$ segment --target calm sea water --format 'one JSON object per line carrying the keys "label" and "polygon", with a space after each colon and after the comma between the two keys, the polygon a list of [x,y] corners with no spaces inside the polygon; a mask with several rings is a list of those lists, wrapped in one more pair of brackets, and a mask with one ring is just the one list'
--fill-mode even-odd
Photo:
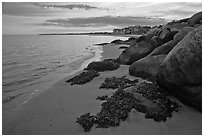
{"label": "calm sea water", "polygon": [[[9,109],[23,103],[31,98],[34,93],[39,93],[46,89],[59,80],[72,74],[81,69],[89,62],[93,60],[99,60],[102,48],[98,46],[93,45],[97,43],[109,42],[120,37],[106,36],[44,36],[40,35],[26,36],[7,36],[2,36],[2,78],[3,106],[3,110]],[[127,39],[125,38],[119,38],[122,39]]]}

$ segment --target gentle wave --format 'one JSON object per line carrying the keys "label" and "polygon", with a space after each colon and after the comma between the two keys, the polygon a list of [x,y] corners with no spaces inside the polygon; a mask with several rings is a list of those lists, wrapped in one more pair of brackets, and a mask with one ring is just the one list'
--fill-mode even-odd
{"label": "gentle wave", "polygon": [[101,56],[102,48],[99,46],[96,47],[92,44],[97,43],[101,43],[109,41],[116,39],[115,37],[85,36],[2,36],[2,82],[3,80],[2,87],[3,97],[5,98],[3,108],[10,108],[12,103],[8,103],[15,100],[23,95],[27,96],[37,90],[42,91],[59,80],[76,72],[83,69],[90,62],[94,60],[100,60]]}

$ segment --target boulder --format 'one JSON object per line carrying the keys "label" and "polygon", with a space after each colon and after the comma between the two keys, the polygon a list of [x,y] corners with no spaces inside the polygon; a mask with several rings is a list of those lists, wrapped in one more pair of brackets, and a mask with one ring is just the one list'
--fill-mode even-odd
{"label": "boulder", "polygon": [[177,33],[176,33],[173,39],[173,40],[167,42],[159,47],[158,46],[155,50],[154,49],[150,55],[153,56],[161,54],[168,54],[181,40],[194,28],[192,27],[186,27],[182,29]]}
{"label": "boulder", "polygon": [[167,90],[178,98],[186,104],[190,105],[200,110],[201,110],[202,106],[202,73],[202,26],[200,26],[187,34],[171,51],[166,57],[160,67],[159,70],[156,75],[159,85]]}
{"label": "boulder", "polygon": [[106,60],[98,61],[94,61],[89,64],[88,64],[87,68],[84,69],[86,70],[93,70],[101,72],[101,71],[114,70],[118,69],[120,66],[120,65],[116,59],[104,59]]}
{"label": "boulder", "polygon": [[156,28],[154,29],[153,29],[147,32],[147,35],[145,36],[146,40],[150,40],[153,36],[159,36],[157,34],[159,33],[161,29],[160,28]]}
{"label": "boulder", "polygon": [[173,40],[174,36],[179,32],[177,31],[172,31],[167,33],[166,33],[165,37],[162,39],[163,43],[165,43],[169,41]]}
{"label": "boulder", "polygon": [[202,19],[202,12],[197,12],[199,13],[194,14],[189,20],[188,22],[190,26],[195,26],[193,25],[199,24]]}
{"label": "boulder", "polygon": [[154,56],[163,54],[167,54],[172,50],[175,45],[172,43],[174,43],[172,40],[166,43],[161,46],[158,47],[152,51],[149,55],[150,56]]}
{"label": "boulder", "polygon": [[155,47],[155,48],[160,46],[164,43],[163,42],[161,38],[157,36],[153,36],[148,42],[154,47]]}
{"label": "boulder", "polygon": [[156,56],[148,56],[141,59],[133,63],[129,68],[129,74],[137,77],[140,77],[151,80],[156,80],[156,74],[160,66],[160,65],[163,61],[166,56],[167,55],[160,55]]}
{"label": "boulder", "polygon": [[162,40],[167,34],[168,33],[172,30],[169,29],[171,28],[165,27],[161,29],[156,35],[160,37]]}
{"label": "boulder", "polygon": [[145,41],[143,41],[139,43],[138,42],[136,46],[131,46],[127,48],[127,49],[122,52],[118,58],[118,61],[122,64],[124,64],[129,65],[138,60],[146,56],[153,51],[155,47],[153,46],[149,43]]}

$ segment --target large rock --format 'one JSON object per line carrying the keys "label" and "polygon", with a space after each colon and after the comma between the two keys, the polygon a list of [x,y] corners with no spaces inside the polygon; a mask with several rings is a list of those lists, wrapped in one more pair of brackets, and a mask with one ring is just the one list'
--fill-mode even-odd
{"label": "large rock", "polygon": [[197,24],[200,24],[200,22],[202,19],[202,12],[197,12],[199,13],[194,14],[189,20],[188,22],[190,26],[193,26]]}
{"label": "large rock", "polygon": [[156,56],[148,56],[137,61],[132,64],[129,68],[129,74],[137,77],[141,77],[146,79],[146,78],[150,80],[156,80],[156,74],[160,66],[160,65],[163,61],[166,56],[167,55],[160,55]]}
{"label": "large rock", "polygon": [[186,27],[182,29],[177,33],[176,34],[173,39],[173,40],[167,42],[159,47],[158,46],[155,50],[154,49],[150,55],[153,56],[163,54],[167,54],[182,40],[192,29],[193,31],[193,27]]}
{"label": "large rock", "polygon": [[153,36],[148,42],[153,46],[154,46],[155,48],[160,46],[164,43],[163,42],[161,38],[157,36]]}
{"label": "large rock", "polygon": [[158,32],[157,37],[158,35],[161,39],[165,39],[163,38],[171,31],[170,28],[166,27],[163,28]]}
{"label": "large rock", "polygon": [[166,34],[162,40],[164,44],[165,43],[169,41],[173,40],[174,36],[179,32],[177,31],[173,31],[166,33]]}
{"label": "large rock", "polygon": [[161,29],[160,28],[157,28],[153,29],[148,32],[147,33],[146,38],[145,36],[146,40],[150,40],[153,36],[159,36],[157,34],[159,33]]}
{"label": "large rock", "polygon": [[160,85],[178,98],[185,103],[194,107],[200,110],[201,110],[202,106],[202,73],[202,26],[200,26],[187,34],[186,37],[181,40],[171,51],[166,57],[164,61],[161,65],[157,74],[157,80]]}
{"label": "large rock", "polygon": [[99,71],[115,70],[119,68],[120,66],[120,65],[116,59],[104,59],[106,60],[98,61],[94,61],[89,64],[88,64],[87,68],[84,69],[87,70],[93,70],[97,71],[101,72]]}
{"label": "large rock", "polygon": [[129,65],[138,60],[146,56],[150,53],[156,48],[149,43],[145,41],[143,41],[139,43],[135,46],[131,46],[127,48],[127,49],[122,52],[118,59],[118,61],[122,64],[124,64]]}

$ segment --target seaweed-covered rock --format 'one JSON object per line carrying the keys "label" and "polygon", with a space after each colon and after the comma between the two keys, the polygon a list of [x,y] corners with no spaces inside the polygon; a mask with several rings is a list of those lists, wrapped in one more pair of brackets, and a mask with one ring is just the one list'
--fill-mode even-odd
{"label": "seaweed-covered rock", "polygon": [[[145,113],[145,118],[149,118],[159,122],[162,121],[164,122],[168,119],[166,118],[171,118],[174,111],[177,112],[180,108],[180,106],[175,102],[171,101],[171,100],[169,97],[168,93],[161,89],[157,84],[144,82],[140,84],[135,86],[132,91],[133,94],[140,94],[149,101],[151,102],[151,103],[146,103],[146,101],[142,101],[145,107],[146,107],[146,111],[142,113]],[[152,106],[154,105],[154,109]]]}
{"label": "seaweed-covered rock", "polygon": [[71,83],[71,85],[77,84],[81,85],[86,83],[90,81],[95,77],[96,77],[100,75],[99,72],[92,70],[87,70],[89,71],[85,71],[74,77],[66,81],[66,82]]}
{"label": "seaweed-covered rock", "polygon": [[131,80],[127,78],[125,77],[127,76],[124,76],[120,78],[113,77],[111,78],[106,78],[104,82],[101,84],[100,88],[110,89],[125,88],[135,85],[137,82],[138,84],[138,79],[132,80]]}
{"label": "seaweed-covered rock", "polygon": [[101,72],[101,71],[114,70],[118,69],[120,66],[120,65],[116,59],[104,59],[106,60],[98,61],[94,61],[88,64],[87,68],[84,69],[87,70],[93,70]]}
{"label": "seaweed-covered rock", "polygon": [[157,56],[147,56],[133,63],[129,68],[129,74],[137,77],[141,77],[145,79],[154,80],[152,81],[156,80],[156,74],[160,66],[160,65],[163,61],[166,56],[167,55],[159,55]]}
{"label": "seaweed-covered rock", "polygon": [[134,97],[131,93],[128,93],[123,90],[119,89],[121,90],[118,90],[110,97],[106,99],[106,102],[102,103],[100,112],[95,115],[90,115],[90,113],[87,113],[78,118],[76,122],[80,124],[84,128],[85,132],[90,131],[91,127],[95,124],[97,128],[107,128],[111,126],[119,126],[121,120],[123,121],[128,117],[128,113],[132,110],[131,109],[135,107],[135,105],[142,103]]}
{"label": "seaweed-covered rock", "polygon": [[200,26],[189,33],[176,45],[166,57],[161,65],[157,74],[157,79],[159,84],[164,88],[174,95],[184,103],[200,110],[201,110],[202,106],[202,26]]}
{"label": "seaweed-covered rock", "polygon": [[[113,126],[119,126],[120,122],[125,120],[129,117],[129,112],[133,109],[137,110],[138,112],[145,113],[145,118],[149,118],[153,119],[158,122],[162,122],[161,121],[165,122],[168,118],[172,117],[172,113],[175,111],[178,111],[180,107],[177,103],[172,101],[168,98],[168,94],[162,90],[156,85],[152,83],[146,83],[144,82],[133,88],[132,90],[128,91],[121,88],[120,88],[114,92],[112,96],[108,97],[105,102],[102,103],[100,112],[95,115],[90,115],[90,113],[87,113],[78,118],[76,122],[80,124],[84,128],[85,132],[90,131],[91,127],[95,124],[97,128],[107,128]],[[140,97],[138,97],[138,93],[139,94],[144,98],[149,101],[148,103]],[[154,108],[151,106],[156,106],[156,109],[152,109]]]}

